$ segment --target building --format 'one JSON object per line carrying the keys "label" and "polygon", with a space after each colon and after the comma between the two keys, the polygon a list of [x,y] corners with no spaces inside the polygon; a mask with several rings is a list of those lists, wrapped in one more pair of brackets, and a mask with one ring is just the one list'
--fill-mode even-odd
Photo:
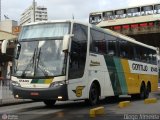
{"label": "building", "polygon": [[18,25],[17,21],[12,20],[8,19],[5,20],[0,22],[0,30],[5,31],[9,33],[13,33],[13,27],[17,26]]}
{"label": "building", "polygon": [[91,24],[95,24],[100,27],[110,29],[115,31],[129,36],[136,39],[136,40],[144,43],[150,45],[157,47],[160,49],[160,8],[160,3],[155,3],[157,4],[151,4],[140,6],[130,7],[104,11],[102,11],[90,13],[89,21]]}
{"label": "building", "polygon": [[12,63],[12,61],[13,57],[12,57],[14,53],[15,44],[17,37],[18,34],[14,34],[15,32],[15,28],[17,28],[18,22],[13,20],[7,19],[6,20],[0,21],[0,48],[1,50],[1,45],[3,40],[9,40],[9,43],[7,49],[7,55],[3,55],[0,51],[0,78],[9,79],[11,71]]}
{"label": "building", "polygon": [[[42,6],[37,6],[37,3],[35,2],[36,3],[32,5],[24,11],[21,15],[20,21],[20,25],[27,24],[25,23],[30,23],[36,21],[34,22],[39,21],[44,21],[48,20],[47,9],[46,7]],[[34,11],[35,10],[35,14],[34,16]],[[35,5],[35,9],[34,9],[34,5]]]}
{"label": "building", "polygon": [[6,39],[9,40],[10,40],[7,48],[7,55],[3,55],[0,51],[0,78],[9,79],[11,71],[12,63],[12,61],[13,57],[12,57],[14,53],[15,44],[17,37],[17,35],[4,31],[0,30],[0,49],[1,47],[2,41]]}

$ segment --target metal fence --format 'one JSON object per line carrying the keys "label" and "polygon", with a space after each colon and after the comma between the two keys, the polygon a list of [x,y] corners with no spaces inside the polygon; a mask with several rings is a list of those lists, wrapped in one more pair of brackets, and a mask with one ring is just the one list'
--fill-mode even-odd
{"label": "metal fence", "polygon": [[28,101],[29,100],[19,99],[15,99],[12,94],[11,88],[11,84],[10,80],[0,80],[0,105],[13,103],[22,102]]}

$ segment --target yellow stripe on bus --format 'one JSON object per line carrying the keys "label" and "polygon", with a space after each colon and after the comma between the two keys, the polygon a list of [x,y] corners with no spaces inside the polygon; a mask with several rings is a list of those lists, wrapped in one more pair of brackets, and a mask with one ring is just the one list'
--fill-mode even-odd
{"label": "yellow stripe on bus", "polygon": [[128,60],[121,59],[121,61],[122,65],[125,78],[128,90],[128,92],[129,94],[134,92],[134,90],[132,88],[133,84],[132,86],[132,81],[135,81],[133,80],[137,77],[136,76],[131,74],[129,67]]}
{"label": "yellow stripe on bus", "polygon": [[140,93],[140,88],[142,81],[144,81],[146,86],[147,86],[148,81],[150,81],[151,85],[151,91],[156,91],[158,87],[158,83],[157,85],[158,81],[157,82],[158,78],[158,75],[153,75],[143,74],[131,73],[129,66],[128,60],[121,59],[121,61],[122,65],[125,78],[127,85],[128,90],[128,94]]}
{"label": "yellow stripe on bus", "polygon": [[49,84],[52,83],[53,79],[46,79],[45,82],[45,84]]}

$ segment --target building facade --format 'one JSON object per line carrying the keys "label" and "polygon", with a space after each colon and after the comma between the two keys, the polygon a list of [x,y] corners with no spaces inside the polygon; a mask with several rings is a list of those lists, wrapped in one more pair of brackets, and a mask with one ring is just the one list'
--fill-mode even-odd
{"label": "building facade", "polygon": [[44,21],[48,20],[47,9],[46,7],[42,6],[37,6],[37,3],[35,3],[35,14],[34,11],[34,5],[32,5],[24,11],[21,15],[20,21],[20,25],[22,25],[33,22],[36,21],[34,22],[39,21]]}
{"label": "building facade", "polygon": [[5,20],[0,22],[0,30],[11,33],[13,33],[13,27],[17,26],[18,25],[17,21],[12,20],[8,19]]}

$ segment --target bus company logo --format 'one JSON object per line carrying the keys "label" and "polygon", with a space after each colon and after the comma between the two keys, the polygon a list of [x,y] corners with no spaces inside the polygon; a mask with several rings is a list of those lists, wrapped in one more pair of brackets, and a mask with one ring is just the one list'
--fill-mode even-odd
{"label": "bus company logo", "polygon": [[83,90],[85,86],[77,86],[75,90],[71,90],[76,94],[77,97],[81,97],[82,95],[82,90]]}
{"label": "bus company logo", "polygon": [[132,69],[135,70],[144,71],[148,71],[148,66],[146,65],[139,64],[133,63],[132,65]]}
{"label": "bus company logo", "polygon": [[19,82],[29,82],[29,80],[24,79],[20,79]]}
{"label": "bus company logo", "polygon": [[90,66],[100,66],[100,62],[98,61],[92,61],[92,59],[90,62]]}
{"label": "bus company logo", "polygon": [[2,114],[2,120],[7,120],[8,119],[8,115],[6,114]]}

